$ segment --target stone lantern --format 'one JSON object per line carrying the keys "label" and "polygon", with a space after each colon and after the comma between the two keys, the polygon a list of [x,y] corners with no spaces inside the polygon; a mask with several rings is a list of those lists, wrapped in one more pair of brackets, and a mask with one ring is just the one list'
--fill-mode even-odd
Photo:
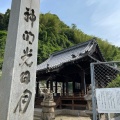
{"label": "stone lantern", "polygon": [[53,99],[53,92],[49,92],[49,91],[47,88],[43,90],[44,96],[43,102],[41,102],[42,109],[41,118],[43,120],[55,120],[55,115],[54,108],[56,104]]}

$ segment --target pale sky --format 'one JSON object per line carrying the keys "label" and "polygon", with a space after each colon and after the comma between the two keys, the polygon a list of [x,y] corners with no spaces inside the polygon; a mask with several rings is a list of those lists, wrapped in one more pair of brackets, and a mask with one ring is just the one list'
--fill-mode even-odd
{"label": "pale sky", "polygon": [[[55,14],[64,22],[68,25],[71,26],[72,23],[76,24],[78,29],[81,29],[84,33],[98,37],[102,38],[102,39],[106,40],[112,44],[120,47],[120,0],[41,0],[40,8],[40,12],[44,13],[51,12],[49,13]],[[0,0],[0,12],[4,13],[6,10],[6,9],[11,7],[11,0]]]}

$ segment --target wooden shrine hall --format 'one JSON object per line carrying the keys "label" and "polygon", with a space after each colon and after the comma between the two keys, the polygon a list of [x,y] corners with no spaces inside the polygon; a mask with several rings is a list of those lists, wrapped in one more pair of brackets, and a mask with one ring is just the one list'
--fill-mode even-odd
{"label": "wooden shrine hall", "polygon": [[[98,61],[104,62],[105,60],[102,55],[99,47],[95,39],[93,39],[88,41],[71,47],[54,53],[44,62],[37,66],[37,80],[36,78],[37,83],[36,88],[36,96],[35,107],[37,107],[40,105],[40,101],[42,101],[42,99],[39,94],[39,81],[45,80],[47,88],[48,88],[52,91],[54,91],[54,99],[57,105],[56,106],[56,107],[65,108],[79,109],[84,107],[85,109],[86,107],[86,101],[85,101],[83,96],[87,93],[88,89],[88,87],[91,83],[90,63],[95,62],[100,62]],[[61,86],[61,92],[58,93],[58,82]],[[54,82],[54,86],[53,84]]]}

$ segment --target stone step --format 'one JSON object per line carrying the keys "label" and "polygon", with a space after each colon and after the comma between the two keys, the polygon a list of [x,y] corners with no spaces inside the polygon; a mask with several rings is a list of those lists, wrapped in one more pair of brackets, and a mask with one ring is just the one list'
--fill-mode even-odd
{"label": "stone step", "polygon": [[34,117],[40,117],[42,116],[38,114],[34,114]]}
{"label": "stone step", "polygon": [[34,120],[40,120],[41,114],[41,110],[35,110],[34,113]]}
{"label": "stone step", "polygon": [[40,120],[40,118],[36,117],[34,117],[34,120]]}
{"label": "stone step", "polygon": [[34,120],[40,120],[40,115],[38,115],[34,114]]}

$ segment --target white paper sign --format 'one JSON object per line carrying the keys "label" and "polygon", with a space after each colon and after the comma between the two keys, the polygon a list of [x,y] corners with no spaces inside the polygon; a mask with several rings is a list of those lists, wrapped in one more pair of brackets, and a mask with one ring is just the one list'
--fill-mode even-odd
{"label": "white paper sign", "polygon": [[96,96],[98,109],[98,113],[120,113],[120,88],[102,88],[100,89],[96,89]]}

